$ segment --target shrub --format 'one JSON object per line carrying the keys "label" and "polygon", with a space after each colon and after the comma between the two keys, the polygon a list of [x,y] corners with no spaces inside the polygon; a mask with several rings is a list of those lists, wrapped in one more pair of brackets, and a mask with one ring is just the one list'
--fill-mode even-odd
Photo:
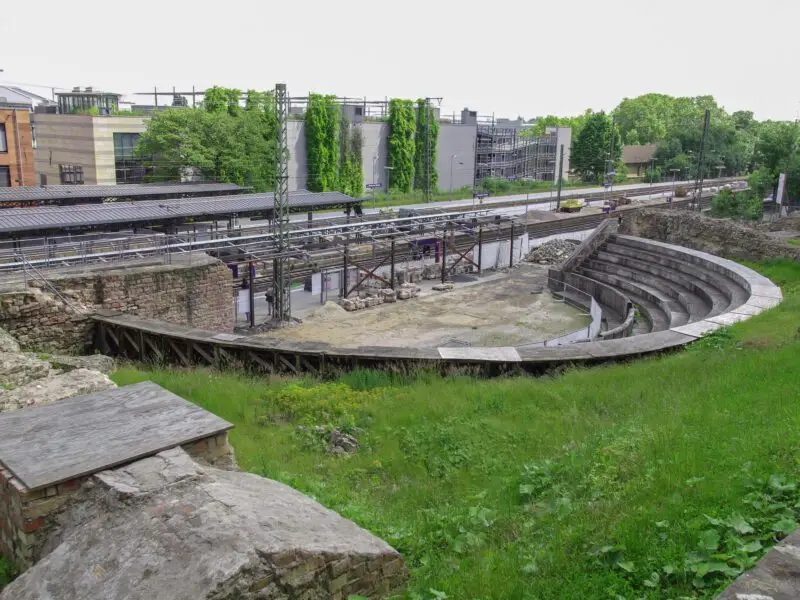
{"label": "shrub", "polygon": [[734,192],[730,190],[722,190],[717,195],[712,198],[712,214],[717,217],[725,217],[740,218],[750,220],[760,220],[763,216],[763,203],[759,197],[747,192]]}
{"label": "shrub", "polygon": [[263,424],[282,421],[310,426],[317,425],[326,425],[347,429],[351,429],[368,416],[367,406],[382,395],[382,391],[378,389],[363,391],[354,390],[347,385],[339,383],[328,383],[305,387],[297,383],[293,383],[268,396],[264,403],[265,412],[257,419]]}

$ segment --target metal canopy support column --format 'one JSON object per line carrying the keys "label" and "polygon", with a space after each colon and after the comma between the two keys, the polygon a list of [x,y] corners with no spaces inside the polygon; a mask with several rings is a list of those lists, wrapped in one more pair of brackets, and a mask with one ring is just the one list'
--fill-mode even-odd
{"label": "metal canopy support column", "polygon": [[514,245],[513,247],[514,237],[514,224],[512,221],[510,229],[510,243],[509,264],[509,268],[513,267]]}
{"label": "metal canopy support column", "polygon": [[274,200],[274,217],[276,221],[277,229],[275,240],[278,256],[274,262],[275,270],[273,274],[274,320],[279,326],[289,323],[291,316],[291,297],[290,282],[288,270],[289,260],[287,253],[289,249],[289,205],[288,182],[288,163],[289,159],[287,126],[288,118],[288,98],[285,84],[280,83],[275,86],[275,97],[278,132],[278,140],[276,158],[276,188]]}
{"label": "metal canopy support column", "polygon": [[395,273],[395,241],[393,237],[391,243],[391,261],[390,274],[391,288],[395,289],[396,286],[395,281],[396,280]]}
{"label": "metal canopy support column", "polygon": [[447,272],[446,263],[446,229],[442,235],[441,258],[442,263],[441,274],[441,282],[445,284]]}
{"label": "metal canopy support column", "polygon": [[482,227],[479,227],[478,234],[478,262],[477,266],[479,275],[482,275]]}
{"label": "metal canopy support column", "polygon": [[343,298],[347,298],[349,282],[348,272],[349,268],[348,260],[349,256],[349,246],[345,245],[343,256],[343,261],[342,290],[342,294]]}

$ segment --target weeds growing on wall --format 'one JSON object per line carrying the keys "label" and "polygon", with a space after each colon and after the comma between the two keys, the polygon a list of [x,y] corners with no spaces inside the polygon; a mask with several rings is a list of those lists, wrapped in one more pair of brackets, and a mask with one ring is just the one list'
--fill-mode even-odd
{"label": "weeds growing on wall", "polygon": [[389,101],[389,126],[390,130],[388,140],[388,162],[391,169],[389,176],[390,188],[406,193],[411,192],[414,181],[415,142],[415,121],[414,106],[411,100],[393,99]]}

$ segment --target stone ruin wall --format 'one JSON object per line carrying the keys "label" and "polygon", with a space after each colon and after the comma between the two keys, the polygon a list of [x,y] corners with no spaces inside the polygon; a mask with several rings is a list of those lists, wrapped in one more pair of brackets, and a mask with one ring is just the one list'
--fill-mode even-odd
{"label": "stone ruin wall", "polygon": [[684,210],[652,209],[625,212],[620,233],[652,239],[709,253],[738,260],[762,260],[778,258],[791,258],[800,261],[800,247],[792,246],[760,229],[742,224],[732,220],[711,218]]}
{"label": "stone ruin wall", "polygon": [[101,309],[118,310],[177,324],[221,331],[231,331],[233,327],[233,301],[230,270],[221,261],[202,255],[180,263],[131,266],[98,270],[88,270],[48,277],[48,281],[70,304],[66,303],[41,279],[30,279],[26,291],[0,292],[0,326],[18,340],[23,349],[78,354],[91,350],[93,326],[90,314]]}
{"label": "stone ruin wall", "polygon": [[[0,556],[5,556],[24,568],[29,567],[39,560],[49,532],[53,525],[53,518],[90,477],[80,477],[38,490],[28,490],[0,460]],[[233,449],[228,442],[227,432],[211,436],[183,446],[184,450],[199,463],[229,470],[237,470]]]}

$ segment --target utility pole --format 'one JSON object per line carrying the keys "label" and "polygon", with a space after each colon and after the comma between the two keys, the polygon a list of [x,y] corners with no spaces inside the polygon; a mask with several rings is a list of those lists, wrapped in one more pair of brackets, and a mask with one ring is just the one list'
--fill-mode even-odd
{"label": "utility pole", "polygon": [[560,205],[562,188],[563,176],[564,147],[562,143],[560,146],[560,153],[559,168],[558,177],[557,196],[556,211],[560,211]]}
{"label": "utility pole", "polygon": [[424,129],[424,142],[423,173],[423,202],[428,204],[431,200],[432,192],[432,155],[431,124],[432,112],[430,104],[431,99],[426,97],[424,101],[422,121]]}
{"label": "utility pole", "polygon": [[694,200],[697,205],[697,211],[700,212],[702,208],[702,195],[704,179],[704,170],[705,148],[707,138],[710,125],[710,109],[705,110],[703,131],[702,135],[698,158],[698,178],[695,187]]}
{"label": "utility pole", "polygon": [[288,272],[289,260],[287,255],[289,248],[288,236],[289,232],[288,160],[289,161],[287,124],[288,120],[288,98],[286,84],[278,83],[275,88],[276,113],[278,130],[278,140],[276,156],[276,184],[274,200],[274,217],[277,227],[276,246],[277,256],[273,261],[273,292],[274,304],[273,319],[278,326],[283,326],[291,320],[291,298],[290,281]]}

